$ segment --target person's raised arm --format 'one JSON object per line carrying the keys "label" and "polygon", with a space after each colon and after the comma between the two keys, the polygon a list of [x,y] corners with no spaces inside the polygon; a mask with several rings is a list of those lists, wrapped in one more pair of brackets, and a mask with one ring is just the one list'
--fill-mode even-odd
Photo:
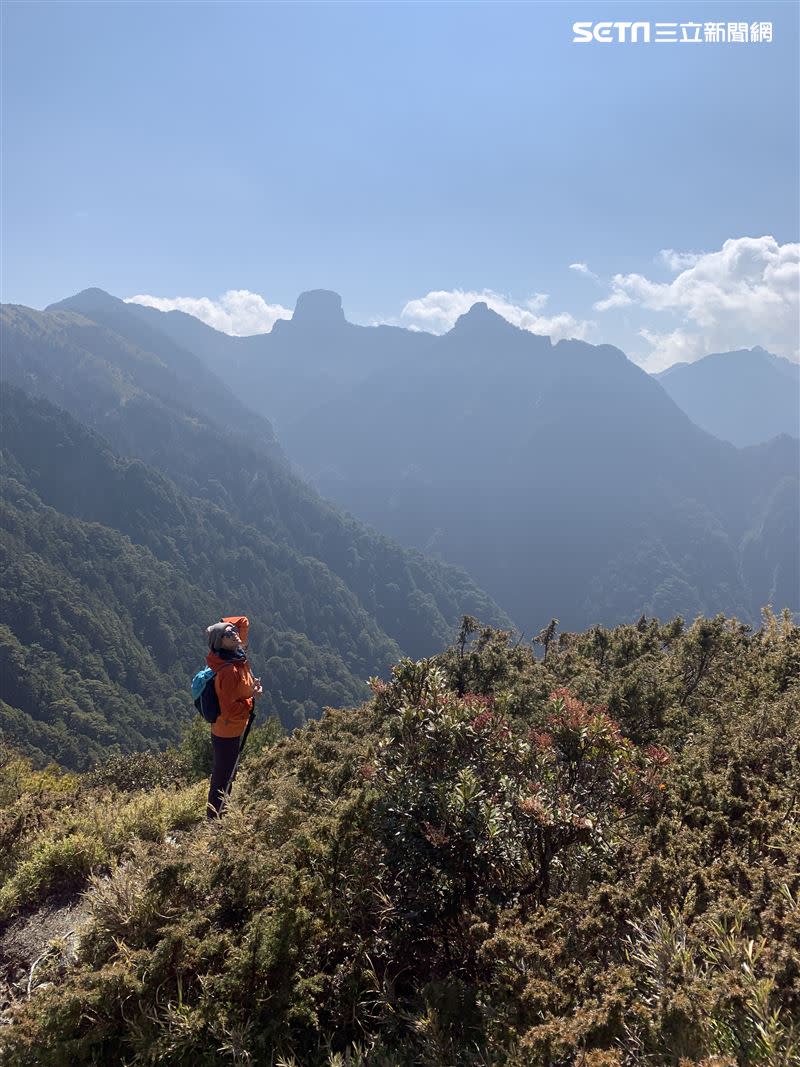
{"label": "person's raised arm", "polygon": [[240,639],[243,645],[247,645],[247,639],[249,631],[249,620],[247,616],[239,616],[235,617],[226,617],[221,621],[236,628],[239,634]]}

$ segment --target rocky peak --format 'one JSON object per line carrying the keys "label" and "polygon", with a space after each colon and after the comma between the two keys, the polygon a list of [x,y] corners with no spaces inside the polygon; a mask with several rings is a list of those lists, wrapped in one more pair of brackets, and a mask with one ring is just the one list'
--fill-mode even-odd
{"label": "rocky peak", "polygon": [[519,334],[518,328],[494,311],[490,309],[486,303],[482,301],[474,303],[467,312],[459,317],[450,332],[458,336],[492,336],[511,333]]}
{"label": "rocky peak", "polygon": [[100,288],[92,287],[81,291],[74,295],[56,303],[50,305],[44,310],[67,310],[76,311],[90,316],[92,312],[108,311],[119,307],[123,302]]}
{"label": "rocky peak", "polygon": [[341,297],[338,293],[328,290],[318,289],[301,293],[298,297],[291,322],[295,325],[299,325],[315,328],[327,328],[342,324],[346,321],[343,310]]}

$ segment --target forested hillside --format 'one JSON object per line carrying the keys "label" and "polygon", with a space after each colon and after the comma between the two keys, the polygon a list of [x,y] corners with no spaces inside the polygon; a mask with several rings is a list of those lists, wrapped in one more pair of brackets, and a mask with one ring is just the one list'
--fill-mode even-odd
{"label": "forested hillside", "polygon": [[[404,650],[417,656],[445,643],[462,611],[476,612],[497,621],[508,617],[461,571],[406,550],[330,505],[292,473],[280,454],[270,424],[237,401],[222,378],[211,378],[196,358],[183,350],[138,348],[138,342],[157,343],[149,330],[142,339],[138,320],[126,304],[101,294],[132,321],[133,340],[69,311],[37,312],[30,309],[3,307],[4,379],[61,406],[107,439],[118,453],[137,457],[161,471],[185,493],[208,501],[239,521],[256,527],[265,536],[321,563],[345,583],[382,630]],[[199,405],[190,407],[187,396]]]}
{"label": "forested hillside", "polygon": [[2,526],[4,631],[3,724],[5,734],[31,750],[72,767],[85,768],[114,744],[127,751],[174,741],[193,709],[188,698],[188,680],[206,655],[201,630],[235,604],[253,604],[253,655],[270,681],[262,708],[292,727],[328,704],[359,698],[367,676],[393,659],[398,646],[383,634],[344,584],[322,565],[270,540],[207,502],[192,500],[157,472],[138,461],[117,458],[100,439],[59,410],[7,386],[3,441]]}
{"label": "forested hillside", "polygon": [[[415,654],[446,645],[465,606],[505,618],[464,574],[403,549],[327,505],[288,472],[267,422],[245,414],[237,436],[183,404],[183,380],[152,356],[74,315],[47,316],[5,310],[1,518],[2,597],[0,725],[4,735],[38,762],[52,760],[82,770],[107,753],[159,747],[176,739],[193,712],[187,682],[204,660],[203,626],[234,610],[252,616],[251,654],[267,685],[262,710],[292,727],[326,707],[363,699],[368,675],[383,672],[403,649]],[[66,413],[8,383],[12,377],[72,405],[73,410],[114,435],[118,445],[162,463],[162,472],[138,458],[117,455],[105,440]]]}
{"label": "forested hillside", "polygon": [[540,651],[465,618],[457,644],[434,660],[398,662],[389,682],[374,681],[372,699],[359,707],[334,711],[244,761],[229,813],[220,825],[205,825],[203,771],[167,752],[158,764],[131,757],[87,777],[34,769],[11,750],[0,761],[0,944],[4,958],[1,1045],[8,1067],[163,1063],[173,1065],[251,1064],[255,1067],[491,1067],[794,1067],[800,1054],[800,846],[796,809],[800,778],[800,628],[767,612],[758,632],[728,618],[633,625],[540,636]]}

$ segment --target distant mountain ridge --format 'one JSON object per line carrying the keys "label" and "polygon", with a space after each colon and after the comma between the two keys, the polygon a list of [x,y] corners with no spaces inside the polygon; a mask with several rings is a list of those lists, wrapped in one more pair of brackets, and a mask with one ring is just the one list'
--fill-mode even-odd
{"label": "distant mountain ridge", "polygon": [[[308,331],[300,316],[277,323],[271,333],[254,338],[229,338],[202,327],[206,358],[223,358],[244,371],[232,381],[242,400],[271,415],[280,408],[281,442],[287,453],[327,496],[400,540],[463,566],[527,629],[538,629],[552,615],[576,630],[597,621],[611,625],[644,613],[661,615],[727,612],[754,621],[766,600],[798,609],[797,456],[779,437],[763,450],[740,452],[696,425],[661,385],[613,346],[541,337],[518,329],[483,304],[476,304],[442,337],[395,331],[384,349],[379,331],[343,323],[337,295],[309,296],[330,328]],[[151,309],[142,309],[148,320],[178,336],[187,324]]]}
{"label": "distant mountain ridge", "polygon": [[694,362],[675,364],[655,376],[661,385],[697,425],[718,437],[741,447],[762,443],[781,433],[800,439],[800,365],[772,354],[758,346],[751,349],[712,354]]}
{"label": "distant mountain ridge", "polygon": [[[384,367],[351,391],[285,429],[283,445],[326,495],[409,544],[417,544],[467,568],[525,628],[536,629],[554,615],[575,630],[598,621],[608,625],[645,613],[661,615],[727,612],[753,620],[770,593],[797,609],[796,542],[781,535],[780,577],[767,588],[751,581],[740,551],[750,529],[771,530],[770,519],[750,506],[763,489],[754,462],[697,428],[653,380],[615,348],[539,337],[515,328],[483,307],[468,312],[420,358]],[[784,467],[775,484],[787,476],[796,488],[797,462],[788,451],[778,448]],[[793,508],[785,495],[773,499],[782,513]]]}
{"label": "distant mountain ridge", "polygon": [[186,315],[112,301],[99,308],[97,295],[78,294],[67,303],[137,338],[140,323],[156,349],[160,333],[185,353],[189,349],[213,374],[226,367],[225,381],[243,406],[280,418],[284,452],[330,498],[392,536],[466,569],[529,631],[556,615],[570,628],[629,619],[643,612],[662,615],[725,612],[754,620],[766,600],[797,609],[797,456],[779,438],[764,449],[739,451],[698,428],[655,381],[614,346],[550,340],[518,329],[483,305],[477,304],[441,337],[388,327],[360,327],[346,322],[338,294],[318,290],[301,296],[293,320],[280,320],[269,334],[246,338],[227,337]]}
{"label": "distant mountain ridge", "polygon": [[[300,293],[292,320],[278,319],[268,333],[233,338],[180,311],[164,312],[142,305],[134,305],[147,322],[198,354],[213,366],[233,366],[247,377],[251,405],[275,421],[281,429],[344,392],[394,360],[435,348],[437,336],[395,327],[362,327],[346,321],[339,294],[324,289]],[[714,435],[740,447],[763,442],[782,433],[800,435],[800,389],[798,365],[758,348],[711,355],[692,363],[678,363],[653,376],[694,423]],[[485,323],[505,324],[510,332],[518,328],[478,301],[467,314],[482,315]]]}
{"label": "distant mountain ridge", "polygon": [[[269,333],[240,337],[229,336],[180,311],[163,312],[138,304],[125,305],[142,321],[200,357],[216,374],[224,371],[235,378],[234,386],[250,407],[266,415],[280,430],[362,381],[386,363],[404,359],[411,353],[424,351],[433,339],[430,335],[387,325],[364,327],[346,321],[339,294],[326,290],[313,290],[300,294],[291,320],[277,319]],[[71,298],[76,309],[83,307],[83,292]]]}

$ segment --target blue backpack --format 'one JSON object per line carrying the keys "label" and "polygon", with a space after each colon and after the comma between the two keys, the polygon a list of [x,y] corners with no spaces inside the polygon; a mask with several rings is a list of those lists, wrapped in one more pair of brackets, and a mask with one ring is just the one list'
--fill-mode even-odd
{"label": "blue backpack", "polygon": [[[214,683],[215,672],[212,668],[206,667],[194,675],[191,685],[192,699],[197,710],[207,722],[213,724],[220,715],[220,706]],[[223,664],[227,666],[231,664]]]}

